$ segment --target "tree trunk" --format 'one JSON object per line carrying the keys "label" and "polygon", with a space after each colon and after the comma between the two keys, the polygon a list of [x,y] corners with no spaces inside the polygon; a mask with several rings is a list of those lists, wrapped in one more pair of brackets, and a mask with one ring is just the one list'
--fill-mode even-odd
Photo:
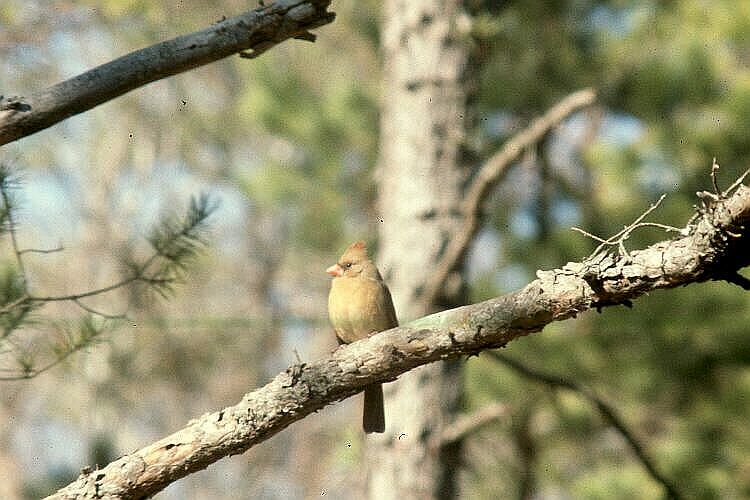
{"label": "tree trunk", "polygon": [[[384,62],[384,92],[382,106],[379,161],[377,173],[380,226],[379,264],[392,293],[401,323],[433,311],[463,302],[464,283],[459,267],[448,279],[439,298],[430,304],[420,299],[420,291],[452,236],[464,221],[459,206],[469,169],[466,144],[467,108],[471,97],[473,77],[470,63],[470,20],[461,1],[389,0],[384,3],[382,42]],[[396,383],[386,385],[386,434],[371,437],[366,459],[370,465],[368,490],[370,498],[393,499],[455,497],[455,475],[459,461],[460,445],[436,448],[433,443],[443,427],[453,421],[460,403],[462,391],[461,368],[456,362],[445,362],[422,367],[400,377]]]}

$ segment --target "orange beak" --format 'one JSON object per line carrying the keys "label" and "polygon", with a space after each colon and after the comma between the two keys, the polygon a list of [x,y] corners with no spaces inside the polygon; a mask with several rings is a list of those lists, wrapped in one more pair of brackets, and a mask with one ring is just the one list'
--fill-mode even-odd
{"label": "orange beak", "polygon": [[343,269],[337,264],[335,264],[326,269],[326,271],[329,275],[336,277],[339,277],[343,275]]}

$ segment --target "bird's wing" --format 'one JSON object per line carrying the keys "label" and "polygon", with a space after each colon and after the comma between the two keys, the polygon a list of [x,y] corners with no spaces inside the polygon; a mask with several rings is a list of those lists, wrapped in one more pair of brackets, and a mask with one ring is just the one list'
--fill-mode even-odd
{"label": "bird's wing", "polygon": [[388,329],[398,326],[398,321],[390,292],[386,284],[382,282],[380,284],[383,290],[384,297],[382,311],[381,311],[387,319],[389,324]]}

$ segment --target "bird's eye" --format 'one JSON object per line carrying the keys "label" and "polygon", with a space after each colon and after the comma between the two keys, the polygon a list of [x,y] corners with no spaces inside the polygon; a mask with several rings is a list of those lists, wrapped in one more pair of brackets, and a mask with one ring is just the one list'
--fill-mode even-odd
{"label": "bird's eye", "polygon": [[346,269],[350,269],[352,267],[352,263],[348,262],[349,263],[345,263],[343,267]]}

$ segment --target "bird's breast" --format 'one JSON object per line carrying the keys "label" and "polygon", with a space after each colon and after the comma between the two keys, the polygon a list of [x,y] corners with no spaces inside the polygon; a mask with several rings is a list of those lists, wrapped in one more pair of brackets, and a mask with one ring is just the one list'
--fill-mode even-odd
{"label": "bird's breast", "polygon": [[339,277],[332,281],[328,307],[330,319],[338,337],[345,343],[350,343],[391,327],[383,317],[381,304],[385,297],[382,284],[372,279]]}

